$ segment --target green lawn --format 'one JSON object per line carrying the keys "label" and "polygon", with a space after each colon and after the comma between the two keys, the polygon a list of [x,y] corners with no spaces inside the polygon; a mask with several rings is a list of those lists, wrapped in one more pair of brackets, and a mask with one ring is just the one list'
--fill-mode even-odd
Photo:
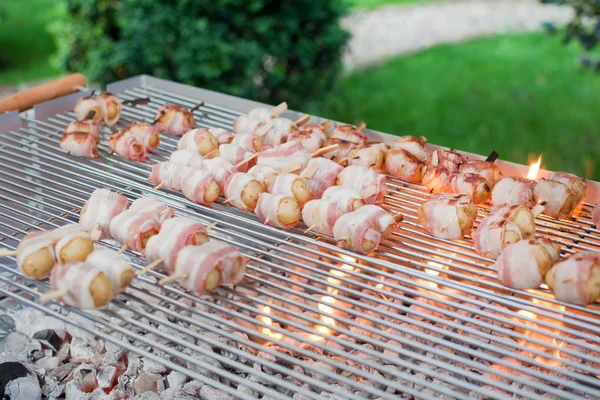
{"label": "green lawn", "polygon": [[51,37],[45,30],[46,21],[54,3],[54,0],[0,0],[0,6],[4,13],[0,23],[0,74],[0,85],[7,84],[13,84],[29,80],[34,80],[57,75],[57,71],[51,67],[48,59],[55,49],[54,43]]}
{"label": "green lawn", "polygon": [[536,33],[482,39],[455,45],[440,46],[418,54],[397,58],[379,67],[357,72],[340,80],[333,91],[311,111],[318,115],[347,122],[366,121],[371,128],[399,135],[425,135],[433,143],[482,154],[497,150],[504,159],[526,164],[529,154],[543,152],[545,166],[550,169],[568,171],[600,180],[600,76],[581,70],[577,60],[580,51],[576,46],[564,47],[560,42],[561,37]]}

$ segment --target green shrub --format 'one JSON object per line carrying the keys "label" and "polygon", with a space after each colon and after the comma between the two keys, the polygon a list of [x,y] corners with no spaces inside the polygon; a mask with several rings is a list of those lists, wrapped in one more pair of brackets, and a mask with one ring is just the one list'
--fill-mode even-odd
{"label": "green shrub", "polygon": [[339,19],[347,9],[346,2],[322,0],[317,1],[305,0],[284,1],[272,0],[62,0],[57,7],[57,14],[51,29],[58,43],[58,52],[55,60],[60,68],[84,73],[89,80],[105,83],[143,73],[235,95],[274,103],[285,100],[296,106],[328,91],[341,69],[341,53],[349,35],[339,26]]}

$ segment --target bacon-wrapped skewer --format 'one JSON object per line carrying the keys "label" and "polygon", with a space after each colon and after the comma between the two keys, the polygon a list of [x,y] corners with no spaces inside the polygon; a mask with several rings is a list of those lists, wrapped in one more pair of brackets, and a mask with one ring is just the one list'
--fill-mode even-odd
{"label": "bacon-wrapped skewer", "polygon": [[338,186],[331,186],[323,193],[322,198],[324,200],[330,200],[338,204],[338,207],[345,213],[354,211],[361,207],[365,205],[365,202],[362,198],[360,194],[357,190],[350,188]]}
{"label": "bacon-wrapped skewer", "polygon": [[387,153],[385,160],[385,165],[388,172],[394,177],[410,183],[419,183],[422,181],[426,168],[425,164],[415,156],[402,148],[392,148]]}
{"label": "bacon-wrapped skewer", "polygon": [[344,212],[336,201],[324,199],[315,199],[317,200],[312,200],[305,204],[304,208],[302,210],[302,218],[305,224],[309,226],[309,230],[325,235],[333,236],[333,228],[336,221]]}
{"label": "bacon-wrapped skewer", "polygon": [[290,229],[296,227],[301,217],[301,207],[295,197],[287,194],[282,194],[260,193],[255,211],[256,215],[266,224],[284,229]]}
{"label": "bacon-wrapped skewer", "polygon": [[56,263],[60,263],[84,261],[93,250],[93,243],[88,232],[78,224],[70,224],[52,230],[33,232],[26,235],[20,242],[16,249],[16,254],[17,268],[25,275],[31,278],[38,279],[42,279],[49,276],[51,270]]}
{"label": "bacon-wrapped skewer", "polygon": [[90,197],[84,204],[81,210],[79,223],[83,229],[89,232],[96,231],[93,235],[95,240],[104,239],[110,237],[110,223],[113,218],[128,208],[129,204],[128,200],[122,195],[112,192],[107,189],[101,188],[93,191]]}
{"label": "bacon-wrapped skewer", "polygon": [[406,136],[402,136],[393,143],[392,148],[397,149],[401,149],[409,153],[421,161],[425,161],[428,157],[428,153],[425,146],[426,141],[427,141],[425,137]]}
{"label": "bacon-wrapped skewer", "polygon": [[311,194],[310,189],[305,179],[296,174],[288,173],[284,173],[273,178],[268,188],[268,192],[272,194],[289,195],[293,196],[298,202],[301,208],[311,199]]}
{"label": "bacon-wrapped skewer", "polygon": [[180,150],[189,149],[196,149],[200,155],[204,156],[219,148],[220,143],[213,133],[221,134],[222,129],[214,128],[202,128],[198,129],[193,129],[186,132],[179,140],[176,147]]}
{"label": "bacon-wrapped skewer", "polygon": [[178,254],[173,275],[160,282],[162,284],[172,280],[178,280],[186,289],[198,294],[206,293],[216,288],[221,284],[238,283],[242,280],[245,273],[247,258],[233,247],[223,243],[215,241],[211,241],[200,246],[188,246],[183,248]]}
{"label": "bacon-wrapped skewer", "polygon": [[596,204],[591,213],[591,218],[593,222],[597,229],[600,229],[600,203]]}
{"label": "bacon-wrapped skewer", "polygon": [[435,194],[418,209],[417,214],[420,223],[429,234],[435,237],[453,240],[462,238],[470,233],[477,214],[477,209],[469,196],[462,194]]}
{"label": "bacon-wrapped skewer", "polygon": [[[348,187],[356,190],[360,192],[366,204],[382,204],[386,193],[387,193],[386,176],[375,171],[369,168],[358,166],[348,166],[338,176],[336,181],[338,186]],[[368,190],[371,192],[366,195],[363,191]]]}
{"label": "bacon-wrapped skewer", "polygon": [[181,190],[181,185],[182,177],[189,167],[184,164],[169,162],[161,162],[152,166],[152,169],[149,178],[150,181],[156,185],[163,185],[161,186],[175,191]]}
{"label": "bacon-wrapped skewer", "polygon": [[560,247],[547,239],[533,239],[523,240],[507,245],[502,251],[494,266],[498,273],[498,277],[504,285],[516,289],[531,289],[538,288],[543,281],[547,273],[558,260],[560,253]]}
{"label": "bacon-wrapped skewer", "polygon": [[90,264],[102,272],[108,279],[111,285],[113,294],[117,294],[123,291],[128,287],[135,276],[135,270],[127,261],[125,257],[113,250],[106,248],[97,248],[86,258],[86,263]]}
{"label": "bacon-wrapped skewer", "polygon": [[272,127],[264,134],[263,139],[263,143],[266,145],[277,146],[287,141],[289,136],[299,128],[295,123],[295,122],[289,119],[285,118],[277,118],[272,121]]}
{"label": "bacon-wrapped skewer", "polygon": [[287,105],[285,102],[271,109],[261,107],[251,110],[247,115],[243,115],[234,120],[233,125],[233,130],[236,135],[241,134],[248,134],[255,135],[261,126],[276,118],[287,109]]}
{"label": "bacon-wrapped skewer", "polygon": [[578,205],[583,199],[586,195],[587,185],[584,179],[580,178],[573,174],[562,172],[554,172],[549,175],[547,179],[555,181],[562,183],[571,189],[574,195],[574,199],[575,205]]}
{"label": "bacon-wrapped skewer", "polygon": [[261,183],[262,183],[265,188],[269,188],[270,185],[274,178],[280,174],[274,168],[264,165],[256,165],[248,170],[248,174],[254,177]]}
{"label": "bacon-wrapped skewer", "polygon": [[352,125],[342,125],[336,127],[333,131],[330,136],[331,139],[340,139],[346,141],[351,142],[359,146],[363,146],[367,144],[368,139],[366,135],[363,131],[364,128],[351,126]]}
{"label": "bacon-wrapped skewer", "polygon": [[170,162],[164,162],[153,165],[150,180],[157,185],[161,184],[165,187],[172,190],[181,190],[188,199],[199,204],[209,205],[217,199],[220,193],[220,189],[218,184],[213,175],[206,168],[197,168]]}
{"label": "bacon-wrapped skewer", "polygon": [[65,128],[64,132],[65,134],[72,133],[86,133],[90,134],[95,137],[97,142],[101,141],[100,140],[100,125],[98,121],[92,120],[85,120],[81,121],[73,121],[68,124]]}
{"label": "bacon-wrapped skewer", "polygon": [[474,203],[479,204],[487,202],[491,196],[491,190],[485,178],[481,175],[470,173],[450,173],[446,168],[440,167],[427,166],[425,173],[423,177],[422,184],[430,189],[434,193],[440,192],[465,194],[472,198]]}
{"label": "bacon-wrapped skewer", "polygon": [[224,194],[227,202],[231,203],[236,208],[247,211],[254,211],[258,201],[259,194],[265,192],[263,185],[251,175],[244,173],[234,173],[229,178],[225,186]]}
{"label": "bacon-wrapped skewer", "polygon": [[116,153],[122,156],[130,159],[134,161],[145,162],[147,151],[142,141],[126,129],[118,132],[109,136],[109,140],[108,143],[110,148]]}
{"label": "bacon-wrapped skewer", "polygon": [[79,157],[96,158],[98,157],[97,148],[98,141],[96,136],[92,135],[91,133],[79,132],[73,132],[69,133],[65,133],[59,143],[60,147],[68,153]]}
{"label": "bacon-wrapped skewer", "polygon": [[149,239],[146,248],[146,257],[149,262],[154,262],[160,259],[165,270],[173,272],[175,266],[178,254],[184,247],[192,245],[197,246],[208,242],[209,238],[206,227],[202,224],[196,221],[187,218],[175,217],[168,220],[162,225],[159,233]]}
{"label": "bacon-wrapped skewer", "polygon": [[575,195],[568,186],[557,181],[545,179],[542,178],[535,186],[533,193],[536,203],[544,205],[544,214],[556,219],[566,217],[570,217],[573,212],[576,205],[575,200]]}
{"label": "bacon-wrapped skewer", "polygon": [[344,168],[335,162],[323,157],[318,157],[309,160],[306,168],[301,171],[300,176],[306,179],[313,198],[320,198],[326,190],[332,186],[334,186],[338,175],[342,172]]}
{"label": "bacon-wrapped skewer", "polygon": [[288,140],[296,140],[300,141],[308,153],[313,153],[319,150],[327,139],[327,129],[321,125],[315,124],[303,125],[300,130],[293,131],[288,137]]}
{"label": "bacon-wrapped skewer", "polygon": [[82,309],[100,309],[106,307],[112,299],[114,295],[110,281],[102,271],[91,264],[86,262],[77,262],[60,265],[55,265],[50,276],[50,286],[53,292],[41,297],[42,302],[55,298],[60,298],[64,304]]}
{"label": "bacon-wrapped skewer", "polygon": [[427,161],[427,164],[436,167],[441,167],[446,169],[450,173],[457,173],[464,160],[461,154],[458,153],[451,150],[445,150],[439,149],[433,151],[430,155]]}
{"label": "bacon-wrapped skewer", "polygon": [[128,128],[123,131],[127,132],[130,135],[132,135],[138,139],[142,144],[147,151],[150,151],[155,149],[159,146],[160,142],[160,134],[157,128],[153,125],[145,123],[133,122]]}
{"label": "bacon-wrapped skewer", "polygon": [[96,121],[103,120],[107,126],[113,126],[118,122],[122,108],[120,100],[114,95],[108,92],[103,92],[95,98],[93,95],[79,99],[75,107],[74,111],[78,120],[83,120],[90,119]]}
{"label": "bacon-wrapped skewer", "polygon": [[340,216],[335,223],[333,229],[333,234],[335,241],[342,245],[343,248],[354,251],[358,253],[365,254],[375,250],[378,246],[381,239],[386,238],[390,236],[396,224],[395,218],[385,210],[377,206],[371,205],[365,205],[357,210]]}
{"label": "bacon-wrapped skewer", "polygon": [[486,180],[490,189],[493,189],[497,182],[498,182],[504,177],[499,167],[492,162],[480,160],[466,160],[461,163],[459,171],[462,174],[469,174],[467,173],[477,174],[483,176]]}
{"label": "bacon-wrapped skewer", "polygon": [[159,131],[159,132],[177,136],[181,136],[190,130],[194,128],[196,122],[192,113],[186,108],[173,104],[165,104],[158,109],[155,121],[155,125]]}
{"label": "bacon-wrapped skewer", "polygon": [[242,148],[248,152],[255,153],[259,151],[263,148],[264,144],[263,142],[263,138],[259,136],[255,136],[247,134],[243,134],[241,135],[235,135],[230,143],[238,146]]}
{"label": "bacon-wrapped skewer", "polygon": [[219,157],[223,158],[233,165],[234,165],[237,170],[241,172],[246,172],[255,162],[255,158],[252,152],[247,151],[246,149],[242,147],[232,143],[220,145],[218,150],[211,153],[207,156],[208,158]]}
{"label": "bacon-wrapped skewer", "polygon": [[148,211],[137,211],[132,207],[113,218],[110,224],[110,236],[118,241],[128,248],[139,252],[143,252],[149,239],[160,231],[160,224],[153,218],[153,214]]}
{"label": "bacon-wrapped skewer", "polygon": [[535,227],[534,216],[528,208],[518,205],[503,205],[493,209],[480,223],[478,227],[472,234],[476,252],[481,255],[497,259],[503,248],[512,243],[533,237],[535,233]]}
{"label": "bacon-wrapped skewer", "polygon": [[89,120],[98,121],[102,120],[103,115],[102,108],[93,93],[89,96],[85,97],[79,99],[76,104],[74,110],[77,120],[81,121],[85,120]]}
{"label": "bacon-wrapped skewer", "polygon": [[160,225],[161,225],[167,220],[173,217],[175,212],[173,208],[169,207],[163,203],[155,197],[151,196],[146,196],[133,201],[129,209],[130,210],[136,212],[144,212]]}
{"label": "bacon-wrapped skewer", "polygon": [[235,168],[233,164],[221,157],[216,157],[209,159],[204,159],[203,165],[206,169],[212,173],[216,181],[219,186],[221,193],[224,193],[225,184],[230,176],[234,173],[238,172],[237,168]]}
{"label": "bacon-wrapped skewer", "polygon": [[332,138],[328,138],[323,144],[323,149],[334,146],[336,147],[320,155],[323,157],[332,160],[338,164],[342,164],[346,163],[349,156],[350,151],[360,146],[353,142],[347,141],[340,139]]}
{"label": "bacon-wrapped skewer", "polygon": [[[307,164],[312,157],[309,153],[307,153],[302,144],[298,140],[293,140],[281,145],[273,147],[273,148],[261,151],[258,155],[256,165],[262,165],[269,166],[280,172],[288,167],[288,171],[289,172],[301,171]],[[294,168],[294,170],[289,169],[290,168]]]}
{"label": "bacon-wrapped skewer", "polygon": [[386,153],[382,149],[377,146],[367,146],[353,149],[349,152],[347,161],[347,165],[354,165],[366,167],[371,168],[378,171],[383,168],[386,157]]}
{"label": "bacon-wrapped skewer", "polygon": [[196,150],[191,148],[181,150],[177,150],[171,153],[169,157],[169,163],[182,164],[190,167],[203,168],[204,166],[204,158]]}
{"label": "bacon-wrapped skewer", "polygon": [[585,251],[576,253],[565,260],[555,264],[546,275],[546,284],[553,290],[557,300],[580,305],[585,305],[594,303],[600,296],[600,252],[590,251]]}
{"label": "bacon-wrapped skewer", "polygon": [[514,205],[515,204],[531,208],[536,204],[533,191],[535,186],[535,182],[527,179],[516,177],[505,177],[496,184],[492,192],[492,204],[494,207],[504,204]]}

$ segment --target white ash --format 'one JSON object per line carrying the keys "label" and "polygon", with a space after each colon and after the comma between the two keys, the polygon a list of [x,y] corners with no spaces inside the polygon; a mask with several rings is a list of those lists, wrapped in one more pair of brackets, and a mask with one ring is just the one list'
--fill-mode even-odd
{"label": "white ash", "polygon": [[[397,350],[393,348],[387,348],[387,347],[383,350],[383,354],[389,357],[399,357],[399,355],[398,350]],[[387,341],[387,345],[391,347],[392,346],[402,349],[403,347],[402,343],[398,342],[394,340]]]}
{"label": "white ash", "polygon": [[160,395],[154,392],[146,392],[134,397],[133,400],[162,400]]}
{"label": "white ash", "polygon": [[23,362],[30,362],[40,358],[36,353],[41,352],[42,348],[41,344],[37,341],[30,338],[24,334],[19,332],[12,332],[5,338],[5,342],[4,344],[6,357],[12,360]]}
{"label": "white ash", "polygon": [[52,370],[56,368],[57,368],[60,363],[60,360],[56,357],[44,357],[38,360],[35,363],[38,368],[45,370],[44,371],[48,370]]}
{"label": "white ash", "polygon": [[154,391],[155,384],[161,379],[161,375],[147,372],[142,372],[138,377],[133,383],[133,388],[135,392],[139,394],[151,391]]}
{"label": "white ash", "polygon": [[42,395],[47,398],[56,398],[63,394],[65,387],[66,383],[60,383],[55,379],[48,375],[43,377],[44,381],[42,388]]}
{"label": "white ash", "polygon": [[[511,398],[513,395],[505,391],[494,386],[486,385],[481,389],[493,392],[493,397],[500,398]],[[473,399],[480,400],[486,400],[490,398],[489,396],[475,391],[469,392],[469,397]]]}
{"label": "white ash", "polygon": [[204,400],[233,400],[233,398],[228,394],[220,390],[210,387],[212,386],[204,385],[199,392],[200,398]]}
{"label": "white ash", "polygon": [[368,328],[373,328],[375,324],[372,320],[361,317],[359,317],[355,319],[355,325],[351,325],[349,326],[349,330],[355,333],[369,337],[372,335],[372,332],[363,328],[365,326],[370,327]]}
{"label": "white ash", "polygon": [[36,376],[32,374],[30,375],[12,380],[5,386],[5,391],[2,395],[12,400],[37,400],[41,399],[42,393],[39,383]]}
{"label": "white ash", "polygon": [[167,372],[167,368],[164,365],[157,362],[151,359],[146,357],[142,357],[142,371],[147,372],[155,374],[161,374]]}
{"label": "white ash", "polygon": [[184,393],[192,396],[196,396],[200,394],[199,393],[200,389],[205,385],[201,382],[196,380],[191,380],[193,381],[188,382],[183,386],[182,391]]}
{"label": "white ash", "polygon": [[66,329],[65,323],[58,319],[53,317],[47,316],[40,311],[34,308],[25,308],[21,314],[14,320],[16,331],[20,332],[28,336],[33,336],[36,332],[47,329],[51,329],[57,331]]}

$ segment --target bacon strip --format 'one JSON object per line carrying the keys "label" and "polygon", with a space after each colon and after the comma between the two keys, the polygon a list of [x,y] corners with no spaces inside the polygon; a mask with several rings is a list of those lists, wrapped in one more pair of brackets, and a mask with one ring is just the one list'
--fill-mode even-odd
{"label": "bacon strip", "polygon": [[366,204],[382,204],[386,193],[387,193],[386,176],[375,171],[369,168],[358,166],[348,166],[337,176],[337,184],[340,186],[351,188],[361,192],[366,189],[371,187],[375,187],[375,193],[364,199]]}
{"label": "bacon strip", "polygon": [[597,229],[600,229],[600,203],[598,203],[593,209],[591,214],[591,218],[593,222]]}
{"label": "bacon strip", "polygon": [[128,246],[128,248],[136,251],[143,252],[147,241],[150,237],[158,233],[160,229],[160,224],[155,220],[155,216],[150,210],[142,211],[135,210],[132,203],[132,207],[113,218],[110,224],[110,235],[116,240],[123,244]]}
{"label": "bacon strip", "polygon": [[133,122],[125,131],[139,140],[146,150],[149,151],[156,149],[160,143],[160,134],[157,128],[153,125],[145,123]]}
{"label": "bacon strip", "polygon": [[225,185],[230,176],[239,171],[230,162],[221,157],[217,157],[210,159],[204,159],[203,165],[206,169],[212,173],[216,181],[219,186],[222,193],[224,192]]}
{"label": "bacon strip", "polygon": [[97,101],[102,111],[102,116],[105,124],[110,127],[116,124],[119,120],[122,108],[121,102],[118,97],[108,92],[103,92],[97,97]]}
{"label": "bacon strip", "polygon": [[73,155],[81,157],[96,158],[98,157],[97,148],[97,137],[89,133],[79,132],[73,132],[71,133],[66,133],[60,140],[59,144],[62,149]]}
{"label": "bacon strip", "polygon": [[122,156],[130,159],[134,161],[145,162],[147,152],[142,142],[135,136],[126,129],[109,136],[109,147],[116,153]]}
{"label": "bacon strip", "polygon": [[522,240],[508,245],[504,249],[497,260],[494,266],[502,283],[510,288],[523,289],[538,288],[541,283],[543,283],[547,270],[540,270],[540,266],[538,260],[538,254],[542,248],[546,250],[553,263],[558,262],[560,250],[553,246],[549,239],[530,239],[528,240]]}
{"label": "bacon strip", "polygon": [[86,263],[90,264],[98,270],[104,273],[110,282],[112,288],[113,294],[117,294],[121,292],[125,289],[122,285],[124,275],[128,275],[131,279],[135,274],[135,270],[127,261],[125,257],[113,250],[106,248],[97,248],[86,258]]}
{"label": "bacon strip", "polygon": [[420,211],[422,210],[422,216],[419,212],[419,220],[428,234],[440,238],[452,240],[463,238],[465,230],[462,225],[469,225],[472,227],[477,211],[476,207],[468,196],[461,194],[435,194],[428,201],[424,202]]}
{"label": "bacon strip", "polygon": [[338,186],[331,186],[323,193],[322,200],[330,200],[336,203],[339,209],[344,213],[355,211],[355,205],[361,202],[364,206],[364,202],[359,192],[354,189]]}
{"label": "bacon strip", "polygon": [[556,219],[571,216],[576,205],[575,200],[575,196],[568,186],[559,182],[551,180],[541,179],[535,186],[533,192],[536,203],[544,203],[544,214]]}
{"label": "bacon strip", "polygon": [[395,141],[392,146],[395,149],[401,149],[407,152],[415,157],[421,161],[425,161],[428,157],[428,153],[425,146],[425,141],[423,137],[419,138],[414,136],[402,136]]}
{"label": "bacon strip", "polygon": [[386,211],[378,206],[370,205],[365,205],[357,210],[340,216],[335,223],[333,229],[333,234],[334,238],[337,242],[342,244],[344,248],[363,254],[365,253],[364,245],[366,240],[371,241],[375,246],[369,251],[374,251],[378,246],[384,232],[395,225],[394,218]]}
{"label": "bacon strip", "polygon": [[394,177],[407,182],[415,183],[419,183],[422,181],[425,171],[425,164],[415,156],[403,149],[399,148],[395,149],[390,149],[387,153],[385,163],[387,171]]}
{"label": "bacon strip", "polygon": [[504,204],[514,205],[516,204],[531,208],[536,204],[533,191],[535,186],[535,182],[527,179],[516,177],[507,177],[500,180],[494,187],[492,194],[492,206],[498,206]]}
{"label": "bacon strip", "polygon": [[160,200],[155,197],[151,196],[146,196],[133,201],[129,210],[136,212],[143,212],[149,214],[154,221],[161,225],[168,219],[174,217],[175,210],[161,202]]}
{"label": "bacon strip", "polygon": [[155,121],[155,125],[160,132],[177,136],[181,136],[190,130],[194,128],[196,122],[192,113],[186,108],[173,104],[165,104],[158,109]]}
{"label": "bacon strip", "polygon": [[337,202],[332,200],[320,199],[308,201],[302,210],[302,218],[305,224],[309,226],[314,231],[324,235],[333,236],[333,228],[336,221],[343,213]]}
{"label": "bacon strip", "polygon": [[305,178],[309,186],[311,193],[314,198],[321,198],[326,189],[334,185],[338,175],[342,172],[344,168],[338,164],[328,159],[321,157],[315,158],[308,161],[306,168],[300,173],[300,176]]}
{"label": "bacon strip", "polygon": [[295,130],[291,132],[288,136],[287,140],[296,140],[300,141],[308,153],[312,154],[313,153],[320,149],[327,138],[327,130],[320,125],[313,124],[301,126],[301,130]]}
{"label": "bacon strip", "polygon": [[78,263],[70,263],[62,265],[55,265],[52,269],[50,277],[50,286],[52,290],[61,290],[68,289],[68,293],[61,298],[62,303],[82,309],[96,309],[95,300],[90,290],[93,280],[104,273],[91,264],[86,262],[80,262]]}
{"label": "bacon strip", "polygon": [[306,151],[301,143],[297,140],[293,140],[288,142],[260,152],[257,158],[257,165],[262,165],[269,166],[281,173],[282,169],[294,163],[298,162],[300,165],[299,171],[305,168],[311,157]]}
{"label": "bacon strip", "polygon": [[355,127],[350,125],[343,125],[335,128],[329,137],[332,139],[339,139],[357,144],[357,145],[362,146],[366,145],[368,139],[364,132],[360,131]]}
{"label": "bacon strip", "polygon": [[249,183],[254,181],[260,183],[252,176],[248,174],[244,173],[235,173],[230,176],[225,186],[224,194],[227,199],[231,199],[230,204],[239,209],[247,211],[255,211],[248,207],[242,200],[242,194],[246,188]]}
{"label": "bacon strip", "polygon": [[188,148],[181,150],[177,150],[172,153],[169,158],[169,163],[181,164],[186,166],[199,168],[203,168],[204,164],[204,158],[193,148]]}
{"label": "bacon strip", "polygon": [[554,293],[557,300],[580,305],[586,305],[595,302],[600,294],[598,288],[600,283],[597,277],[600,276],[600,253],[593,251],[585,251],[576,253],[563,261],[556,263],[546,276],[546,281]]}
{"label": "bacon strip", "polygon": [[108,238],[110,234],[110,222],[114,217],[127,209],[129,205],[128,200],[122,195],[112,192],[107,189],[102,188],[94,190],[85,205],[82,211],[79,222],[82,228],[90,233],[97,225],[101,234],[99,238],[104,239]]}
{"label": "bacon strip", "polygon": [[[290,229],[296,227],[300,219],[300,207],[294,196],[283,194],[259,193],[258,202],[255,211],[256,215],[264,222],[268,222],[269,225],[284,229]],[[297,214],[298,218],[290,222],[285,221],[290,215],[283,215],[284,212],[291,212]]]}

